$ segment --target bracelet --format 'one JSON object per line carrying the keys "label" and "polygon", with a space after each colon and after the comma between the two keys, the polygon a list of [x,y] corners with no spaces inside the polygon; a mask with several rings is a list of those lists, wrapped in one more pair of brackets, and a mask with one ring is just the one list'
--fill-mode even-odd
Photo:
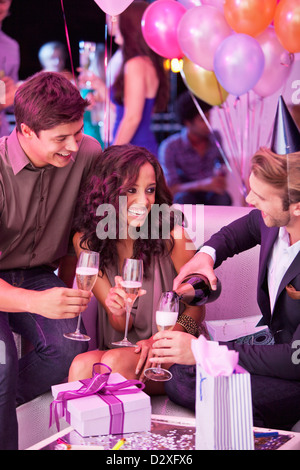
{"label": "bracelet", "polygon": [[177,322],[177,324],[181,325],[186,331],[188,333],[194,336],[198,337],[198,325],[196,321],[191,317],[189,315],[181,314],[178,319]]}
{"label": "bracelet", "polygon": [[206,339],[209,339],[209,334],[206,327],[204,323],[201,323],[199,326],[197,323],[193,318],[188,315],[184,314],[181,314],[177,320],[177,324],[181,325],[186,331],[188,333],[192,335],[193,336],[198,337],[201,335],[205,336]]}

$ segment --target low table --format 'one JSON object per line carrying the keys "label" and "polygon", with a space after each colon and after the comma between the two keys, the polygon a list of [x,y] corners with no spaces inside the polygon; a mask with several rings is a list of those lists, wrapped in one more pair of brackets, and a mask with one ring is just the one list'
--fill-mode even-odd
{"label": "low table", "polygon": [[[173,457],[169,459],[180,458],[182,463],[192,464],[192,455],[190,451],[195,451],[195,441],[196,423],[195,418],[155,415],[152,415],[151,426],[151,432],[144,432],[124,434],[124,436],[116,435],[85,437],[80,436],[71,426],[36,444],[26,450],[113,450],[116,445],[120,450],[135,451],[139,450],[168,451]],[[280,431],[262,428],[254,428],[255,444],[255,450],[300,450],[300,433],[296,433],[291,431]],[[159,458],[157,453],[150,458],[152,459]],[[149,463],[160,463],[152,461]],[[177,451],[181,451],[179,455]]]}

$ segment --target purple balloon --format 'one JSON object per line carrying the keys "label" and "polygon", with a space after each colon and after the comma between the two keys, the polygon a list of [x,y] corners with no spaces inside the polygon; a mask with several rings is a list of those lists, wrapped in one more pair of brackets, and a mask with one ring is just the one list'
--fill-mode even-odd
{"label": "purple balloon", "polygon": [[265,60],[263,52],[261,47],[257,40],[250,36],[245,34],[234,34],[224,39],[217,49],[214,58],[214,70],[218,80],[225,90],[234,95],[239,96],[251,90],[256,84],[263,73]]}

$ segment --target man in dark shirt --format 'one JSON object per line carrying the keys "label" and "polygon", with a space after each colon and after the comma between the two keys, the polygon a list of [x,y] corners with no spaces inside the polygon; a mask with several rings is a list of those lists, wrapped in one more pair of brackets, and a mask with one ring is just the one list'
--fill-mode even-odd
{"label": "man in dark shirt", "polygon": [[[0,139],[0,341],[5,353],[0,363],[0,449],[17,449],[17,423],[15,406],[30,400],[49,389],[52,384],[60,382],[67,376],[70,363],[77,354],[86,350],[86,343],[71,341],[63,337],[63,332],[75,331],[78,314],[86,307],[91,295],[72,287],[76,258],[72,249],[71,232],[77,197],[81,187],[96,159],[101,157],[101,146],[97,141],[83,134],[83,114],[89,102],[82,99],[76,87],[60,74],[41,72],[25,82],[17,91],[14,104],[16,123],[16,128],[10,136]],[[18,361],[12,330],[28,338],[34,349]],[[54,273],[58,269],[59,277]]]}
{"label": "man in dark shirt", "polygon": [[[184,204],[231,205],[231,198],[226,189],[226,171],[221,156],[211,133],[195,105],[188,91],[181,94],[176,103],[176,116],[178,121],[183,127],[181,131],[168,137],[160,144],[158,155],[168,185],[174,195],[174,202]],[[197,99],[199,105],[208,120],[211,108],[209,104]]]}

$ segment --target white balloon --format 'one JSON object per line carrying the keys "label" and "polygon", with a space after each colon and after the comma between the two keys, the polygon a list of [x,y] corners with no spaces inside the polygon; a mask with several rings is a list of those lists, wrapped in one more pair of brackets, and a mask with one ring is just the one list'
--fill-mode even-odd
{"label": "white balloon", "polygon": [[114,16],[118,15],[124,11],[133,1],[134,0],[95,0],[96,4],[106,13],[112,16]]}

